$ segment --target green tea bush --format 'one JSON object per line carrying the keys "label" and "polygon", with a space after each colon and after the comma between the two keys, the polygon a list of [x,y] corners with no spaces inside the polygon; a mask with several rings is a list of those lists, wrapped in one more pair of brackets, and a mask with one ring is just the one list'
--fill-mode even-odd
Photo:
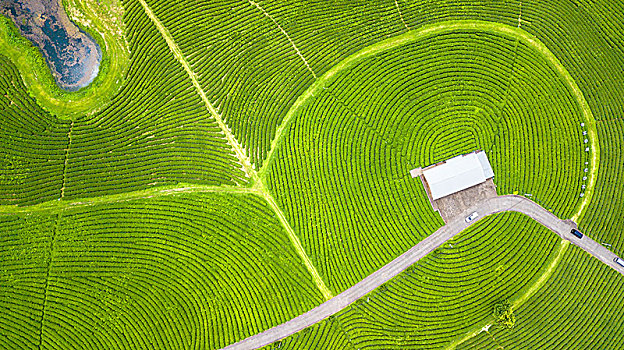
{"label": "green tea bush", "polygon": [[400,15],[393,0],[369,1],[364,0],[344,1],[299,1],[259,0],[258,2],[290,36],[318,76],[322,75],[333,66],[350,55],[371,44],[386,38],[407,31],[406,27],[402,24]]}
{"label": "green tea bush", "polygon": [[[343,333],[354,349],[372,348],[379,349],[431,349],[442,348],[455,338],[464,334],[474,325],[491,320],[494,308],[503,300],[513,301],[531,287],[558,251],[559,239],[552,232],[526,216],[516,213],[502,213],[483,219],[379,288],[359,300],[328,320],[306,332],[301,332],[281,342],[283,349],[322,349],[311,345],[312,339],[321,329],[331,328],[333,333]],[[339,344],[332,344],[323,348],[340,350]],[[514,310],[517,325],[521,316]]]}
{"label": "green tea bush", "polygon": [[99,112],[71,122],[57,120],[41,109],[27,93],[13,64],[2,57],[0,73],[0,103],[2,114],[0,121],[0,163],[7,166],[0,176],[0,204],[30,204],[62,198],[77,198],[98,196],[181,182],[215,185],[224,184],[245,184],[247,180],[222,132],[207,110],[182,67],[173,56],[166,44],[139,4],[126,3],[126,30],[132,53],[125,84],[111,102]]}
{"label": "green tea bush", "polygon": [[414,29],[426,24],[443,21],[472,19],[489,21],[516,26],[534,35],[548,47],[570,72],[583,92],[596,119],[607,119],[624,115],[624,107],[621,102],[621,86],[624,86],[624,72],[620,68],[624,62],[621,52],[624,42],[620,33],[624,28],[624,24],[620,17],[613,15],[624,12],[624,3],[619,1],[600,0],[596,1],[583,0],[577,1],[555,0],[547,2],[530,2],[518,0],[499,1],[477,0],[397,0],[405,22]]}
{"label": "green tea bush", "polygon": [[346,334],[342,329],[337,320],[330,318],[330,319],[317,324],[302,331],[294,335],[272,344],[263,349],[272,349],[354,349],[353,345]]}
{"label": "green tea bush", "polygon": [[174,58],[164,40],[138,3],[128,2],[125,6],[126,30],[132,53],[130,67],[125,85],[109,106],[96,115],[84,118],[73,126],[71,137],[72,143],[68,156],[65,196],[72,198],[122,192],[151,186],[181,182],[212,184],[227,184],[246,183],[242,171],[216,122],[211,117],[182,67]]}
{"label": "green tea bush", "polygon": [[190,64],[206,94],[245,148],[250,159],[259,167],[275,134],[275,130],[294,101],[313,81],[314,77],[297,54],[292,45],[271,19],[253,5],[245,1],[199,1],[187,0],[174,2],[158,0],[149,0],[149,5],[171,34]]}
{"label": "green tea bush", "polygon": [[[425,238],[444,223],[431,209],[419,180],[410,178],[407,171],[481,148],[486,151],[495,170],[499,194],[516,193],[528,196],[564,219],[577,211],[590,154],[585,150],[581,111],[569,87],[538,51],[500,34],[463,30],[429,37],[370,56],[336,75],[299,109],[286,129],[270,164],[264,164],[278,128],[297,100],[316,80],[347,57],[385,39],[442,21],[476,19],[522,28],[547,46],[576,81],[597,120],[601,162],[594,195],[579,223],[581,230],[622,254],[622,89],[624,78],[623,2],[600,0],[534,2],[481,0],[277,1],[146,0],[174,40],[209,99],[222,116],[262,176],[328,287],[338,294]],[[262,199],[251,195],[199,194],[136,200],[68,210],[49,210],[50,215],[0,215],[0,348],[163,349],[217,349],[297,316],[323,300],[273,212]],[[137,0],[121,0],[131,55],[125,82],[118,94],[98,111],[69,122],[58,120],[41,108],[26,89],[14,64],[0,54],[0,205],[29,205],[47,201],[108,195],[172,184],[249,185],[241,166],[187,74]],[[505,214],[486,219],[336,316],[275,344],[272,348],[329,349],[442,348],[491,320],[496,303],[517,297],[540,277],[558,242],[555,235],[519,214]],[[622,348],[622,277],[572,246],[545,285],[514,313],[516,320],[513,330],[494,326],[461,344],[459,348]]]}
{"label": "green tea bush", "polygon": [[624,146],[624,120],[620,119],[598,122],[598,131],[601,153],[601,162],[598,173],[597,188],[585,215],[581,221],[581,229],[591,237],[600,243],[604,243],[608,248],[620,256],[624,256],[624,223],[622,219],[624,211],[624,167]]}
{"label": "green tea bush", "polygon": [[48,113],[42,110],[28,93],[22,83],[16,67],[4,56],[0,55],[0,204],[29,204],[37,202],[58,199],[62,181],[65,156],[64,149],[68,146],[67,133],[69,129],[69,123],[59,122],[54,122]]}
{"label": "green tea bush", "polygon": [[583,164],[588,158],[584,148],[579,107],[561,78],[537,52],[514,40],[494,34],[467,32],[437,35],[384,52],[363,60],[341,73],[296,114],[266,173],[268,182],[315,264],[331,289],[337,292],[344,290],[391,260],[442,225],[439,217],[432,211],[419,180],[409,177],[409,169],[426,166],[477,149],[486,151],[494,169],[498,194],[523,193],[565,218],[574,214],[583,182]]}
{"label": "green tea bush", "polygon": [[[0,309],[4,316],[0,328],[7,337],[0,338],[0,348],[6,348],[2,344],[42,344],[41,348],[124,349],[145,349],[151,347],[162,349],[216,349],[274,326],[308,310],[324,300],[270,208],[262,198],[252,195],[214,193],[171,196],[98,205],[61,212],[58,224],[46,217],[1,217],[0,237],[2,245],[2,283],[0,287]],[[24,226],[23,222],[37,224],[36,229]],[[50,231],[57,232],[52,243]]]}
{"label": "green tea bush", "polygon": [[460,350],[469,349],[477,349],[500,350],[505,349],[498,343],[496,341],[489,332],[480,332],[473,337],[457,346],[456,349]]}
{"label": "green tea bush", "polygon": [[49,272],[50,259],[53,254],[50,249],[56,227],[57,214],[50,216],[29,216],[25,217],[7,216],[0,216],[0,282],[0,336],[0,349],[38,349],[41,341],[41,327],[42,317],[46,296],[47,277]]}
{"label": "green tea bush", "polygon": [[546,283],[543,289],[532,297],[525,305],[516,310],[516,327],[512,330],[497,327],[493,327],[490,331],[494,339],[505,348],[524,349],[616,349],[624,347],[624,338],[620,336],[624,331],[624,297],[621,292],[624,287],[624,280],[620,274],[576,247],[570,247],[556,271]]}

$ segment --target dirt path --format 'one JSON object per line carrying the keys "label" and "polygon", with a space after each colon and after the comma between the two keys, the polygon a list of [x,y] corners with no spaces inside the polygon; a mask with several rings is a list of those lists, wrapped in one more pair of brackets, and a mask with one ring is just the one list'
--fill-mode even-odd
{"label": "dirt path", "polygon": [[287,234],[289,239],[308,270],[313,280],[325,298],[328,299],[333,296],[323,281],[304,249],[299,239],[283,213],[270,193],[266,188],[254,168],[244,149],[224,121],[221,116],[208,99],[190,66],[169,32],[151,10],[144,0],[139,0],[147,15],[156,26],[160,33],[167,43],[172,53],[181,64],[189,77],[209,112],[214,117],[229,143],[248,177],[252,179],[254,184],[251,190],[256,193],[262,196],[273,210]]}
{"label": "dirt path", "polygon": [[62,211],[108,203],[116,203],[140,199],[188,193],[247,193],[261,195],[257,190],[247,187],[197,185],[195,184],[179,184],[174,186],[161,186],[148,189],[101,196],[89,198],[84,198],[73,200],[54,200],[28,206],[6,205],[0,206],[0,214],[40,213],[57,213]]}
{"label": "dirt path", "polygon": [[188,62],[177,45],[169,32],[155,15],[144,0],[139,1],[147,15],[157,28],[169,47],[174,56],[180,63],[188,75],[192,83],[201,99],[210,113],[216,121],[226,138],[228,143],[232,148],[248,177],[255,178],[256,173],[244,149],[237,140],[216,109],[208,99],[203,89],[197,79],[197,76],[190,66]]}
{"label": "dirt path", "polygon": [[369,46],[348,57],[334,66],[316,81],[298,97],[287,113],[277,130],[263,166],[258,172],[260,178],[264,177],[266,169],[271,162],[275,152],[279,145],[285,132],[297,113],[306,103],[310,98],[319,93],[343,71],[352,67],[360,61],[376,54],[396,48],[403,45],[418,41],[429,36],[455,31],[464,31],[468,30],[486,32],[507,36],[516,39],[541,53],[544,57],[565,81],[580,107],[588,130],[591,153],[591,164],[588,177],[589,181],[582,201],[572,219],[579,220],[582,216],[592,198],[597,178],[600,152],[595,118],[579,87],[566,69],[551,51],[537,38],[521,29],[493,22],[470,20],[459,20],[438,23],[424,26],[420,28],[385,40]]}
{"label": "dirt path", "polygon": [[408,31],[409,29],[410,31],[410,27],[405,22],[400,9],[399,5],[398,0],[395,0],[395,5],[400,17],[402,23]]}
{"label": "dirt path", "polygon": [[[265,177],[266,170],[271,162],[286,130],[298,112],[307,102],[310,98],[318,94],[343,71],[349,69],[362,60],[382,52],[390,50],[422,39],[426,37],[448,32],[470,30],[487,32],[504,35],[515,39],[538,51],[545,58],[564,80],[580,107],[588,130],[591,153],[591,163],[588,176],[588,182],[583,199],[571,219],[577,221],[582,217],[592,197],[596,185],[600,152],[596,122],[591,110],[580,89],[570,74],[552,52],[537,38],[521,29],[493,22],[470,20],[458,20],[438,23],[421,27],[421,28],[385,40],[369,46],[348,57],[334,66],[316,81],[298,97],[287,113],[277,130],[263,166],[258,172],[260,179]],[[553,272],[566,248],[564,243],[558,253],[557,257],[536,284],[521,300],[525,300],[534,293]]]}
{"label": "dirt path", "polygon": [[306,253],[300,241],[292,228],[288,222],[284,214],[279,207],[272,196],[266,191],[262,191],[263,195],[269,205],[275,212],[280,222],[287,232],[287,233],[292,244],[301,257],[306,267],[311,274],[314,282],[321,292],[326,300],[333,298],[333,295],[324,283],[317,270]]}
{"label": "dirt path", "polygon": [[[357,284],[317,307],[289,321],[224,348],[224,350],[255,349],[265,346],[298,332],[337,313],[391,279],[464,230],[469,226],[489,215],[510,211],[525,214],[546,227],[562,238],[578,246],[624,276],[624,268],[612,261],[617,256],[585,235],[581,240],[574,237],[569,231],[577,225],[568,220],[561,220],[549,211],[532,201],[522,196],[507,195],[488,199],[466,210],[461,216],[450,222],[394,260],[365,278]],[[464,221],[464,217],[475,211],[480,213],[479,218],[469,224]]]}
{"label": "dirt path", "polygon": [[290,43],[297,54],[311,73],[316,80],[317,76],[303,55],[297,47],[294,42],[288,34],[270,14],[261,7],[258,3],[251,0],[248,0],[249,3],[254,6],[258,9],[276,25],[281,32],[287,39]]}
{"label": "dirt path", "polygon": [[[369,46],[341,61],[320,77],[301,95],[297,99],[278,128],[263,166],[259,171],[255,170],[241,145],[207,97],[186,59],[168,31],[150,9],[144,0],[139,0],[146,13],[165,40],[176,59],[180,62],[209,112],[214,117],[246,173],[253,181],[253,187],[203,186],[193,185],[152,189],[75,201],[54,201],[27,207],[0,206],[0,213],[14,213],[40,211],[47,212],[55,212],[73,207],[94,205],[99,203],[116,202],[159,195],[186,192],[215,192],[252,193],[263,197],[275,212],[277,217],[287,233],[294,247],[309,271],[318,288],[329,301],[318,308],[331,302],[331,308],[346,307],[351,299],[367,288],[375,285],[368,278],[382,271],[385,267],[334,298],[315,268],[286,217],[262,182],[267,167],[280,143],[285,132],[297,113],[308,100],[336,78],[338,74],[360,61],[378,53],[420,40],[426,37],[452,31],[460,31],[473,30],[505,35],[514,38],[535,49],[543,55],[563,78],[581,107],[588,131],[591,151],[591,167],[588,175],[589,181],[583,200],[573,217],[575,221],[581,218],[591,199],[597,178],[600,151],[597,137],[596,122],[582,93],[571,76],[550,50],[536,38],[520,29],[492,22],[474,21],[449,21],[426,26]],[[444,242],[439,240],[440,232],[446,225],[431,236],[439,238],[427,238],[397,259],[407,255],[402,264],[411,261],[408,266],[422,257],[420,253],[430,251]],[[532,290],[537,290],[551,274],[559,260],[555,259],[554,263],[540,279]],[[403,265],[395,263],[393,270],[385,272],[400,272]],[[313,313],[315,317],[322,316],[316,308],[300,317]],[[602,257],[609,256],[610,252],[600,245]],[[458,233],[447,227],[452,232],[443,234],[441,238]],[[251,338],[266,339],[261,337],[265,332]],[[345,294],[354,288],[357,293]],[[305,324],[309,326],[309,318],[305,318]],[[592,241],[585,237],[583,242]],[[599,248],[587,246],[590,250]]]}

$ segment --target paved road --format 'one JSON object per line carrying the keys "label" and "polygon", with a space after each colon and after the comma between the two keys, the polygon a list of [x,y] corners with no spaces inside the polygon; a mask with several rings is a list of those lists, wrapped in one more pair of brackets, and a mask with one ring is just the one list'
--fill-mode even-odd
{"label": "paved road", "polygon": [[[508,195],[488,199],[467,210],[456,219],[448,223],[406,252],[350,288],[315,308],[282,324],[228,346],[223,350],[246,349],[256,349],[270,344],[304,329],[338,312],[391,279],[465,229],[470,225],[486,216],[500,212],[511,211],[519,212],[527,215],[557,234],[562,238],[570,241],[612,268],[624,275],[624,269],[613,261],[616,256],[604,247],[586,236],[581,239],[577,238],[570,233],[572,228],[576,228],[576,224],[569,220],[561,220],[553,214],[536,203],[524,197]],[[464,218],[474,211],[479,212],[479,217],[469,224],[465,222]]]}

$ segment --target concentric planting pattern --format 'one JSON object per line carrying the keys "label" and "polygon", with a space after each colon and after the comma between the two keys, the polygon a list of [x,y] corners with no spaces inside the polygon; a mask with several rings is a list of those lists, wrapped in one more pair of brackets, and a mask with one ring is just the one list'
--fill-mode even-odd
{"label": "concentric planting pattern", "polygon": [[[502,34],[497,34],[496,25],[478,22],[452,22],[427,27],[386,41],[357,53],[327,73],[299,99],[277,132],[286,134],[267,158],[268,168],[260,170],[296,229],[303,236],[302,241],[321,275],[335,292],[346,289],[419,241],[443,223],[432,211],[420,184],[409,177],[406,170],[431,164],[476,149],[485,149],[494,167],[499,194],[521,193],[534,198],[542,205],[563,217],[579,216],[589,198],[596,179],[594,175],[587,176],[581,167],[571,168],[569,164],[597,163],[597,152],[585,152],[581,123],[594,126],[593,117],[578,107],[587,105],[582,96],[572,94],[573,89],[561,75],[558,61],[551,61],[541,53],[542,47],[521,31],[500,26]],[[591,137],[593,149],[598,150],[596,137]],[[579,197],[582,186],[586,189],[584,197]]]}
{"label": "concentric planting pattern", "polygon": [[[587,234],[616,252],[622,251],[622,163],[621,56],[620,25],[610,20],[620,5],[591,4],[480,4],[389,0],[346,3],[262,1],[122,0],[120,4],[130,55],[121,88],[97,112],[67,121],[55,117],[35,100],[20,75],[25,63],[15,64],[0,51],[0,331],[0,349],[220,349],[299,316],[359,282],[429,236],[444,224],[431,208],[420,182],[410,178],[408,171],[477,149],[485,149],[494,169],[498,193],[525,195],[561,218],[573,218]],[[272,345],[281,349],[370,349],[519,347],[553,349],[622,347],[624,296],[617,292],[624,282],[618,275],[525,216],[507,213],[485,218],[369,294],[328,319]],[[503,301],[512,302],[517,327],[510,331],[496,325],[490,310]],[[572,326],[595,322],[588,333],[569,336]]]}

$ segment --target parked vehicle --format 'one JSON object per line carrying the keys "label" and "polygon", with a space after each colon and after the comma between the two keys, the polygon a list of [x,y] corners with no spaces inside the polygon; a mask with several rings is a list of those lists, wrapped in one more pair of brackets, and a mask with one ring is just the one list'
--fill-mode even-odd
{"label": "parked vehicle", "polygon": [[474,212],[467,217],[465,219],[466,222],[469,223],[476,219],[478,217],[478,213],[476,212]]}
{"label": "parked vehicle", "polygon": [[623,267],[624,267],[624,259],[623,259],[616,257],[615,259],[614,257],[614,262],[615,262]]}
{"label": "parked vehicle", "polygon": [[573,235],[580,239],[583,237],[583,234],[579,231],[576,229],[572,229],[571,232]]}

